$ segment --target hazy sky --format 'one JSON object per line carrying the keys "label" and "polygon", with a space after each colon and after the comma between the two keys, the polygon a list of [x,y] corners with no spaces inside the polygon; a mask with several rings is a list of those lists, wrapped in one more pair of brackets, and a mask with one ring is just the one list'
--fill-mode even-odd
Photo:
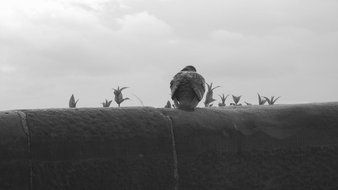
{"label": "hazy sky", "polygon": [[338,101],[338,0],[155,0],[0,0],[0,110],[32,108],[68,107],[69,97],[73,94],[80,99],[77,107],[100,107],[104,99],[113,99],[113,89],[119,85],[131,87],[123,92],[132,99],[122,105],[129,106],[140,106],[135,94],[148,106],[163,107],[170,98],[169,83],[173,76],[186,65],[194,65],[207,81],[222,86],[214,91],[214,95],[225,94],[243,95],[243,100],[257,104],[257,91],[266,96],[283,96],[278,103],[296,103]]}

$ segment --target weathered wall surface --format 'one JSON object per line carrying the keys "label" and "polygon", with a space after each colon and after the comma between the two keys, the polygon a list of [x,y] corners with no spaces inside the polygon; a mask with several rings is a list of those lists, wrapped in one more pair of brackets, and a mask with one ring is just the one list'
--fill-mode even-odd
{"label": "weathered wall surface", "polygon": [[189,112],[173,109],[159,109],[147,107],[121,108],[95,108],[28,110],[0,112],[0,189],[178,189],[324,189],[338,189],[338,167],[338,103],[321,104],[253,106],[199,109],[193,112]]}
{"label": "weathered wall surface", "polygon": [[218,108],[210,109],[199,109],[193,112],[187,112],[176,110],[161,110],[166,115],[172,117],[175,134],[175,140],[178,159],[179,181],[180,189],[196,190],[201,189],[258,189],[338,189],[338,104],[310,104],[304,105],[255,106]]}
{"label": "weathered wall surface", "polygon": [[23,130],[21,121],[18,116],[16,112],[5,112],[0,114],[0,189],[13,189],[18,190],[23,189],[27,189],[30,182],[29,172],[30,170],[29,157],[28,140],[27,136]]}
{"label": "weathered wall surface", "polygon": [[[87,109],[82,109],[23,110],[22,112],[15,112],[1,113],[0,130],[1,144],[0,155],[7,155],[0,160],[1,166],[7,170],[0,170],[0,189],[36,189],[156,189],[172,189],[173,184],[172,153],[172,147],[169,126],[169,120],[154,108],[96,109]],[[22,115],[26,118],[29,133],[27,137],[22,129],[21,123]],[[25,167],[23,171],[17,172],[21,167]],[[16,166],[17,161],[22,165]]]}

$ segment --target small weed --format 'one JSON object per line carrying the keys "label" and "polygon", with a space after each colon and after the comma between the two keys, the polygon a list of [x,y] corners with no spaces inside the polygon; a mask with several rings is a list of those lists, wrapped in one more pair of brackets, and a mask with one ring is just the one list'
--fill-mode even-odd
{"label": "small weed", "polygon": [[266,97],[264,97],[268,103],[270,105],[274,105],[275,103],[280,97],[275,98],[274,96],[270,96],[272,97],[270,99]]}
{"label": "small weed", "polygon": [[110,107],[110,106],[112,102],[112,100],[108,101],[106,98],[105,102],[102,103],[103,107]]}
{"label": "small weed", "polygon": [[120,106],[120,104],[126,100],[129,100],[129,98],[123,98],[123,96],[122,91],[127,88],[129,87],[124,87],[120,88],[119,85],[117,89],[114,89],[114,93],[115,97],[114,99],[115,101],[118,105],[119,108]]}
{"label": "small weed", "polygon": [[225,96],[223,93],[221,97],[221,95],[218,96],[220,97],[222,102],[217,105],[220,107],[224,107],[226,105],[225,102],[227,98],[229,95]]}
{"label": "small weed", "polygon": [[76,108],[77,102],[80,100],[78,99],[75,101],[74,95],[72,94],[69,101],[69,108]]}
{"label": "small weed", "polygon": [[258,97],[258,101],[259,105],[264,105],[265,104],[267,100],[266,99],[262,99],[262,98],[259,93],[257,93]]}
{"label": "small weed", "polygon": [[204,101],[205,107],[209,107],[213,106],[209,104],[211,103],[216,100],[213,98],[213,90],[221,86],[217,86],[213,88],[212,85],[212,83],[210,83],[210,85],[206,83],[208,88],[208,90],[206,94],[205,103]]}
{"label": "small weed", "polygon": [[168,99],[167,103],[164,108],[172,108],[171,103]]}
{"label": "small weed", "polygon": [[240,106],[243,104],[239,104],[239,102],[242,96],[236,96],[232,95],[232,96],[234,103],[229,104],[235,106]]}
{"label": "small weed", "polygon": [[245,104],[249,106],[253,105],[252,104],[245,101]]}

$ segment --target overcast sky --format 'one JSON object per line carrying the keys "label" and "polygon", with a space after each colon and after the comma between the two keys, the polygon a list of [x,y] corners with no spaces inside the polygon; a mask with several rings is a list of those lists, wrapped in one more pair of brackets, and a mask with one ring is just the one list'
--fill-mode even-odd
{"label": "overcast sky", "polygon": [[[131,87],[123,92],[132,99],[123,106],[141,106],[140,102],[135,96],[140,98],[145,106],[163,107],[170,98],[169,83],[175,73],[187,65],[194,65],[207,81],[222,86],[214,91],[215,96],[223,94],[243,95],[243,100],[257,104],[257,92],[267,96],[282,96],[279,103],[297,103],[338,101],[338,0],[155,0],[0,0],[0,110],[31,108],[51,108],[68,107],[69,97],[73,94],[80,99],[77,107],[100,107],[104,99],[113,99],[113,88],[120,86]],[[226,103],[231,103],[229,98]]]}

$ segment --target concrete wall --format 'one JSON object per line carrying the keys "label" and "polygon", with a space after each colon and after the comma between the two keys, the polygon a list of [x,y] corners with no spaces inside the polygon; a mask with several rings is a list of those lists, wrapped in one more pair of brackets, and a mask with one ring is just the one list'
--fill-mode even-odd
{"label": "concrete wall", "polygon": [[58,109],[6,111],[0,113],[0,189],[155,189],[298,189],[338,189],[338,103],[318,104],[231,107],[219,108],[200,108],[193,112],[189,112],[173,109],[159,109],[147,107]]}

